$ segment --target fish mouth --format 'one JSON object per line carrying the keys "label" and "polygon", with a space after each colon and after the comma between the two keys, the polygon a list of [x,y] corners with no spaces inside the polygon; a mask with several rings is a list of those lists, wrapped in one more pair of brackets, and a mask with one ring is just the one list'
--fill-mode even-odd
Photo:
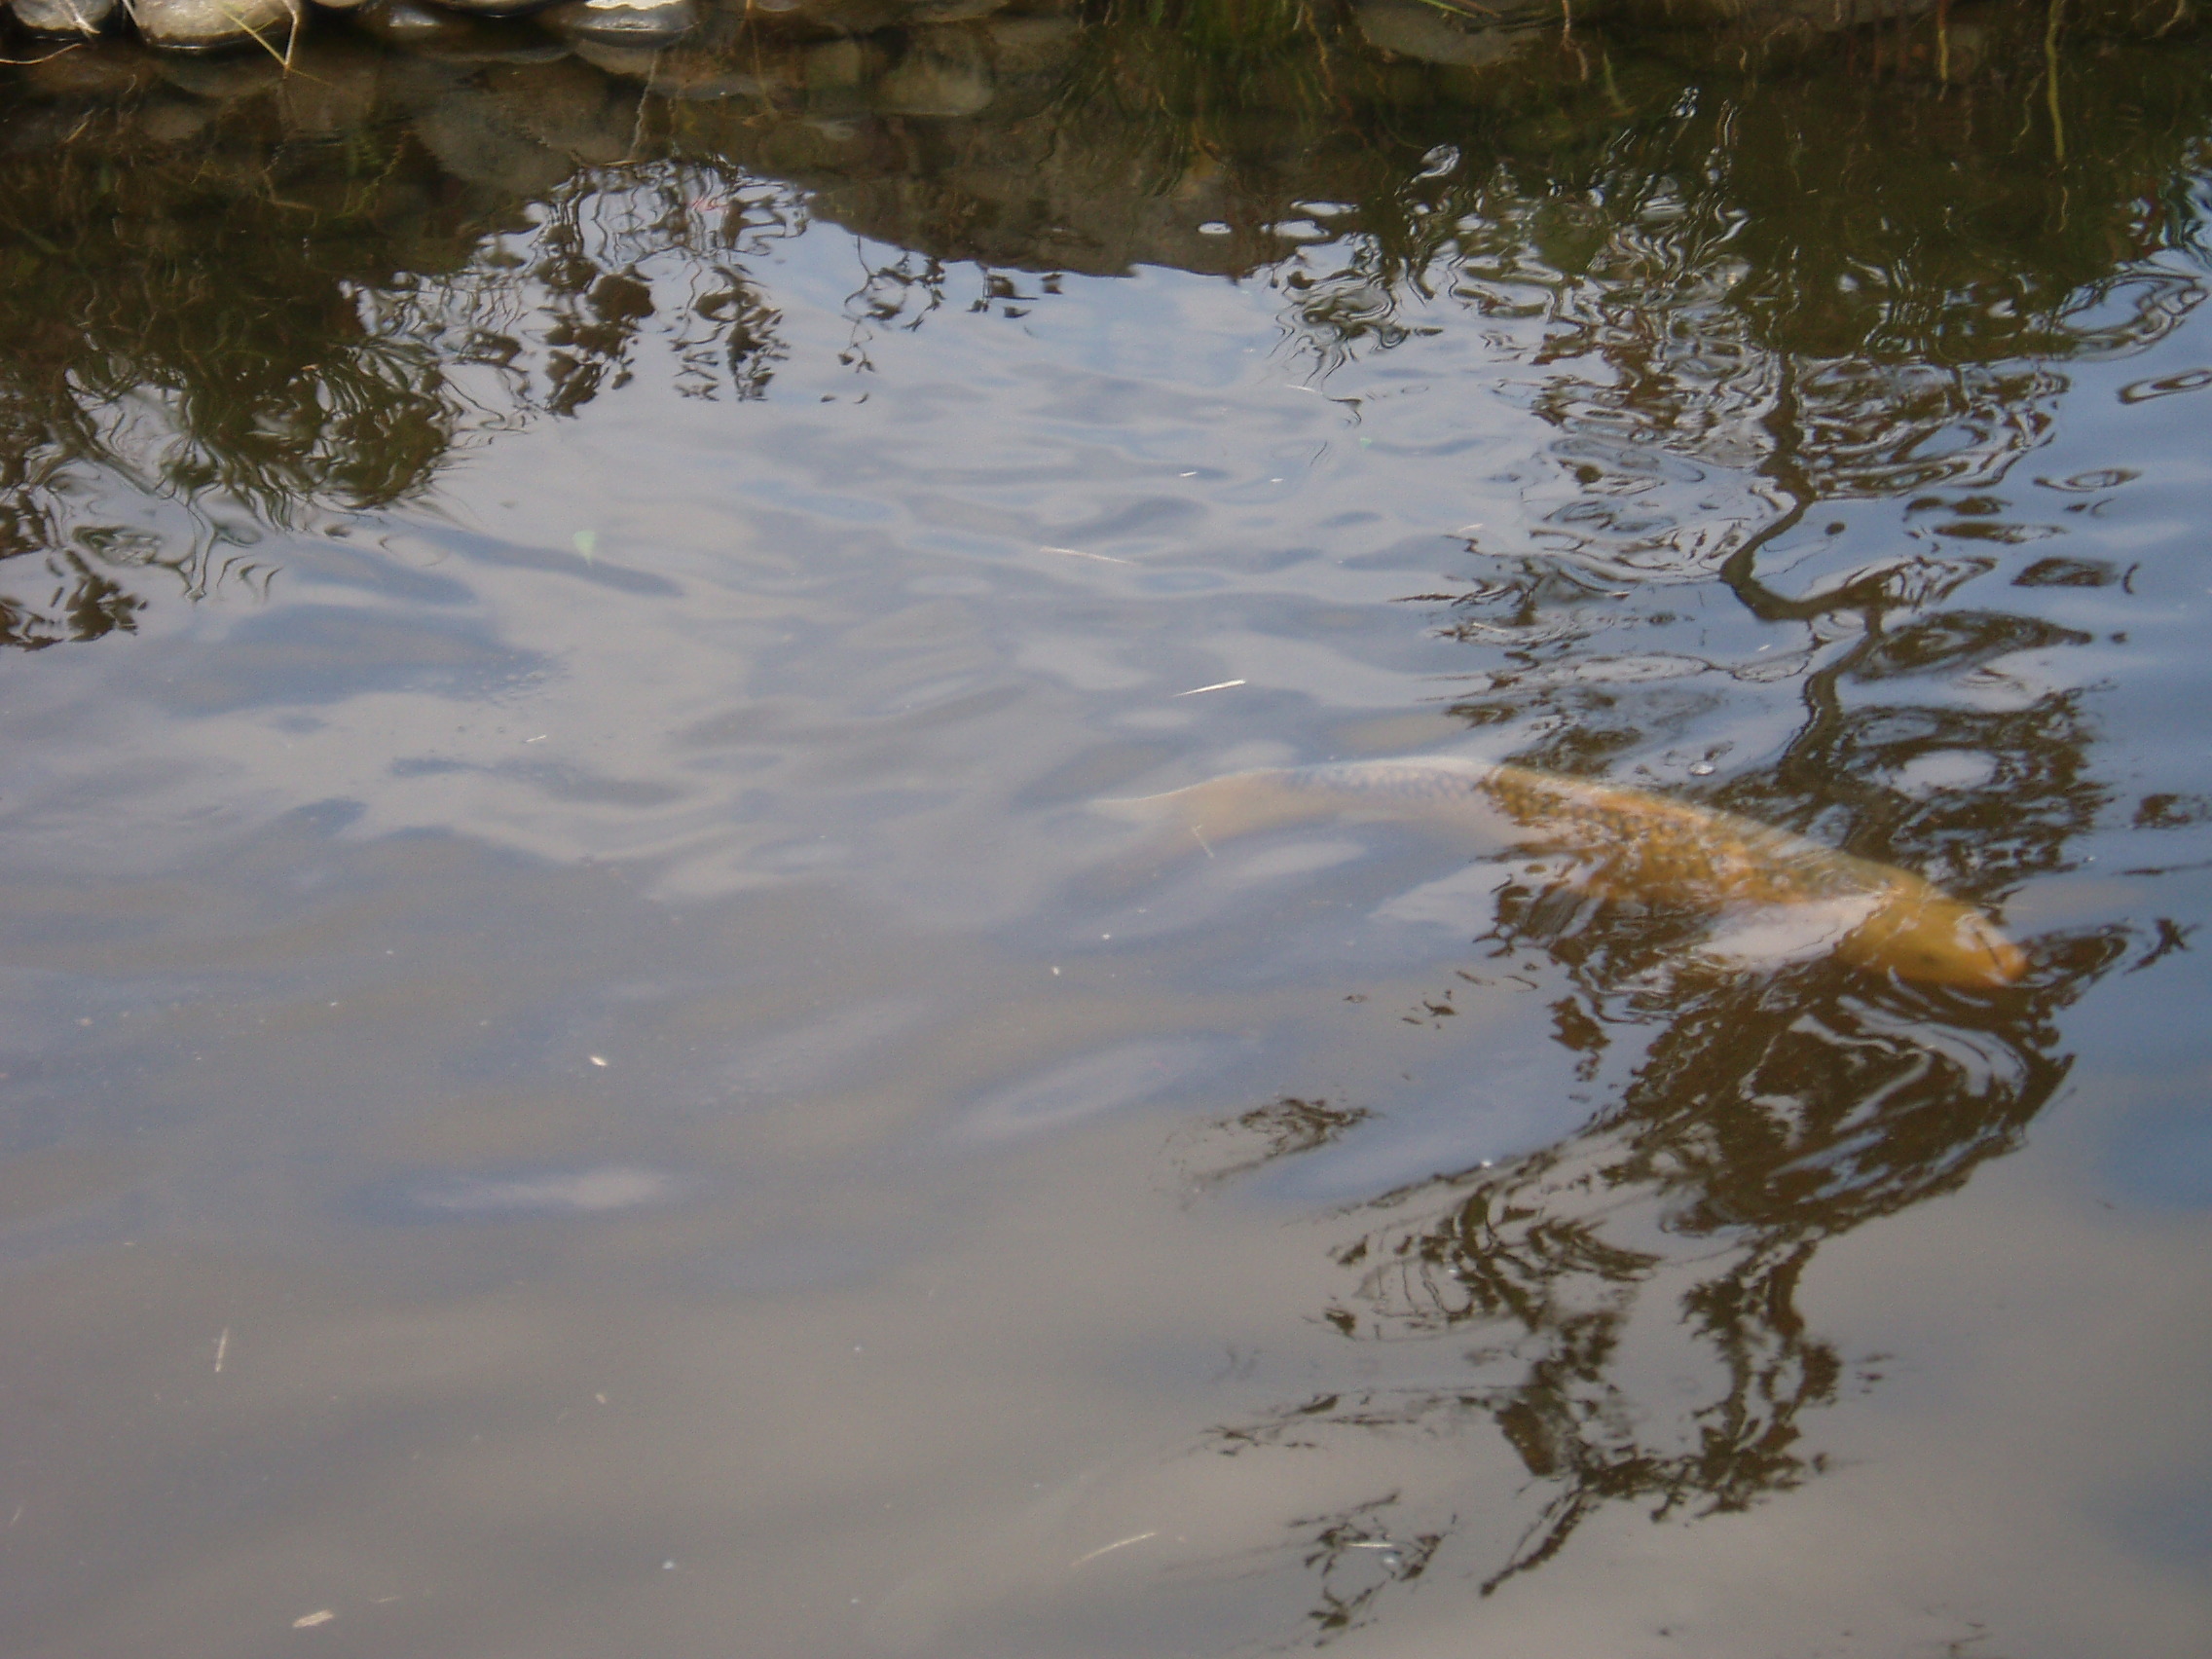
{"label": "fish mouth", "polygon": [[2024,950],[2016,943],[2001,935],[1996,935],[1991,942],[1997,982],[2009,984],[2017,980],[2025,975],[2029,966],[2029,960]]}

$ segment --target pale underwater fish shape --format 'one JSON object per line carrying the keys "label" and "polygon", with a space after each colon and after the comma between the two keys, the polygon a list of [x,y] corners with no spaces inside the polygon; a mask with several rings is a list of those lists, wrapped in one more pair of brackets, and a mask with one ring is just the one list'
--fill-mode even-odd
{"label": "pale underwater fish shape", "polygon": [[1093,808],[1120,818],[1161,825],[1182,849],[1196,850],[1238,834],[1325,818],[1405,823],[1508,854],[1567,858],[1580,887],[1602,899],[1697,910],[1732,921],[1711,953],[1753,957],[1809,940],[1864,969],[1921,982],[1997,987],[2018,979],[2029,965],[2023,951],[1984,915],[1907,870],[1860,858],[1736,815],[1631,789],[1458,757],[1412,757],[1243,771],[1154,796],[1096,801]]}

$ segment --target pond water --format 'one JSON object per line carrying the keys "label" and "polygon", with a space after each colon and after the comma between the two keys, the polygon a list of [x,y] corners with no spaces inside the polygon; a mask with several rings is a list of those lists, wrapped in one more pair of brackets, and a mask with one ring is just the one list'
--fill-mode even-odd
{"label": "pond water", "polygon": [[[0,709],[5,709],[0,1641],[15,1655],[1222,1655],[1328,1645],[1346,1654],[2169,1656],[2212,1650],[2212,51],[2188,12],[1960,6],[1848,31],[1481,29],[1421,6],[896,7],[739,11],[655,53],[389,6],[310,28],[291,61],[10,43],[0,113]],[[2030,965],[2007,984],[1917,983],[1744,917],[1601,893],[1373,812],[1154,843],[1090,805],[1256,768],[1409,756],[1505,760],[1728,811],[1918,875],[2001,921]]]}

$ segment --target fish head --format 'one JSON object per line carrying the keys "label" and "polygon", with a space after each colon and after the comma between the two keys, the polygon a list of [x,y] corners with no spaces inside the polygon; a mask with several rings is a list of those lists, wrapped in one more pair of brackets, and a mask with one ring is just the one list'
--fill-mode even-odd
{"label": "fish head", "polygon": [[1979,911],[1931,889],[1900,891],[1840,943],[1839,953],[1861,966],[1918,982],[1985,987],[2001,986],[2016,981],[2027,970],[2028,960],[2022,949]]}

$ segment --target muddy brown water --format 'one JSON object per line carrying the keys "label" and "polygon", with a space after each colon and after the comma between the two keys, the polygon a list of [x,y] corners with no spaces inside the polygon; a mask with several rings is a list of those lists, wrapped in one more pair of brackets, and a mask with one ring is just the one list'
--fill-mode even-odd
{"label": "muddy brown water", "polygon": [[[1521,32],[1503,45],[1387,9],[1088,14],[1018,4],[980,17],[733,16],[664,55],[574,51],[520,20],[393,46],[324,18],[285,75],[264,57],[158,60],[115,41],[8,69],[0,91],[1,937],[0,1646],[13,1655],[1227,1655],[2174,1656],[2212,1650],[2212,1059],[2203,923],[2212,901],[2212,49],[2186,29],[1988,6],[1828,36]],[[1523,866],[1364,821],[1285,828],[1131,870],[1089,803],[1259,766],[1423,753],[1498,758],[1695,799],[1916,871],[2001,918],[2033,966],[2003,989],[1910,985],[1812,951],[1716,955],[1711,918],[1588,899]]]}

